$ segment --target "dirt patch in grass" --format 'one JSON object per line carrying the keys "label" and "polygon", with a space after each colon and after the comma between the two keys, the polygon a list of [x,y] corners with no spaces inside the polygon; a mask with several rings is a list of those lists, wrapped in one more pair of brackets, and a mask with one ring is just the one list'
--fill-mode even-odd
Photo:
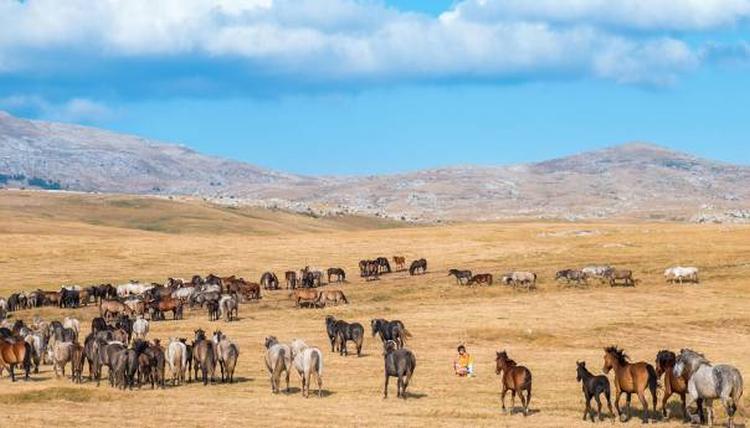
{"label": "dirt patch in grass", "polygon": [[67,387],[53,387],[47,389],[30,391],[8,394],[0,394],[0,403],[11,405],[37,403],[56,401],[64,401],[80,403],[87,402],[95,402],[112,401],[110,393],[95,391],[87,389]]}

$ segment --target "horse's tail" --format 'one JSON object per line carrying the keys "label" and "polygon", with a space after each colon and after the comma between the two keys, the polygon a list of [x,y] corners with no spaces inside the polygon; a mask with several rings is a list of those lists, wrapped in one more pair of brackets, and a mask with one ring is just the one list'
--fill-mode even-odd
{"label": "horse's tail", "polygon": [[319,350],[315,349],[311,354],[311,367],[317,372],[320,377],[323,373],[323,361],[321,353]]}
{"label": "horse's tail", "polygon": [[403,326],[400,328],[406,338],[411,338],[412,336],[412,334],[406,329],[407,328]]}
{"label": "horse's tail", "polygon": [[24,348],[23,367],[27,377],[31,369],[32,359],[32,355],[33,351],[31,345],[27,342],[24,341]]}
{"label": "horse's tail", "polygon": [[648,374],[648,386],[650,391],[652,395],[653,401],[654,411],[656,411],[657,403],[657,390],[659,387],[658,377],[654,368],[651,364],[647,364],[646,366]]}

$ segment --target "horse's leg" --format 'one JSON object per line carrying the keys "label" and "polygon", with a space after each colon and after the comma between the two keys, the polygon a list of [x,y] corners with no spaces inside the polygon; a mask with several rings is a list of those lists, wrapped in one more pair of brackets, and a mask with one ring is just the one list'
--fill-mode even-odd
{"label": "horse's leg", "polygon": [[714,415],[713,408],[713,400],[711,399],[705,399],[705,403],[706,413],[707,424],[709,428],[713,426],[713,419]]}
{"label": "horse's leg", "polygon": [[384,399],[386,399],[388,394],[388,389],[389,377],[386,373],[385,377],[384,388]]}
{"label": "horse's leg", "polygon": [[397,377],[397,398],[403,398],[402,388],[403,384],[402,376],[400,375],[398,376]]}
{"label": "horse's leg", "polygon": [[[585,407],[583,415],[583,421],[586,421],[588,414],[589,416],[590,410],[590,405],[591,395],[587,392],[585,392]],[[593,414],[592,417],[593,419]]]}
{"label": "horse's leg", "polygon": [[632,393],[628,392],[626,392],[626,420],[630,420],[632,414],[631,411],[631,405]]}
{"label": "horse's leg", "polygon": [[648,423],[649,419],[648,410],[649,412],[648,402],[646,399],[645,394],[643,390],[640,390],[637,394],[642,406],[643,411],[643,415],[642,419],[643,423]]}
{"label": "horse's leg", "polygon": [[622,411],[620,407],[620,401],[621,395],[624,393],[619,389],[619,385],[616,389],[615,396],[616,394],[615,401],[615,406],[617,413],[617,417],[622,420]]}
{"label": "horse's leg", "polygon": [[511,389],[511,406],[510,411],[511,415],[513,413],[515,409],[515,405],[516,391],[515,389]]}
{"label": "horse's leg", "polygon": [[318,394],[319,398],[322,398],[322,378],[319,371],[317,369],[315,373],[315,374],[318,387]]}
{"label": "horse's leg", "polygon": [[501,393],[501,398],[502,410],[504,413],[508,413],[507,412],[505,404],[505,397],[508,389],[504,384]]}
{"label": "horse's leg", "polygon": [[286,371],[286,392],[289,393],[290,391],[290,375],[289,368],[287,368]]}
{"label": "horse's leg", "polygon": [[[599,395],[600,394],[595,394],[594,397],[597,404],[598,412],[598,417],[600,421],[604,420],[602,413],[602,406],[601,399]],[[592,422],[594,422],[594,418],[593,409],[592,412]]]}
{"label": "horse's leg", "polygon": [[9,369],[12,381],[13,382],[15,382],[16,381],[14,372],[15,364],[16,363],[13,363],[9,364]]}

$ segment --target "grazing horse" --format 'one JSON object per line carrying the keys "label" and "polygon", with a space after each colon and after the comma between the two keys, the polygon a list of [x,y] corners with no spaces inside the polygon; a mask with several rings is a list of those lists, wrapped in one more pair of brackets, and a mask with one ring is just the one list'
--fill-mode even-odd
{"label": "grazing horse", "polygon": [[420,274],[425,274],[427,270],[427,263],[426,259],[422,258],[423,259],[416,260],[412,262],[409,268],[409,274],[413,276]]}
{"label": "grazing horse", "polygon": [[292,351],[293,359],[293,364],[300,376],[302,381],[302,393],[305,398],[309,398],[310,380],[314,374],[318,389],[318,396],[322,398],[323,354],[319,348],[309,346],[303,341],[299,339],[294,339],[290,347]]}
{"label": "grazing horse", "polygon": [[587,277],[585,273],[581,270],[569,269],[566,269],[556,272],[555,277],[555,281],[565,281],[569,285],[573,283],[579,285],[583,282],[585,282]]}
{"label": "grazing horse", "polygon": [[[496,352],[496,374],[501,376],[502,382],[501,400],[503,412],[507,412],[505,405],[505,397],[508,390],[511,390],[511,415],[515,404],[515,398],[517,392],[522,402],[524,416],[528,416],[528,409],[531,397],[532,383],[532,375],[529,369],[523,366],[518,366],[516,362],[508,357],[506,351]],[[526,397],[522,394],[526,390]]]}
{"label": "grazing horse", "polygon": [[319,293],[317,301],[318,304],[324,306],[329,302],[331,302],[337,305],[341,302],[345,304],[349,303],[343,291],[339,290],[324,290]]}
{"label": "grazing horse", "polygon": [[396,266],[398,270],[404,270],[406,261],[405,257],[401,256],[393,256],[394,265]]}
{"label": "grazing horse", "polygon": [[469,270],[450,269],[447,276],[454,276],[458,285],[463,285],[465,281],[468,282],[473,276],[471,271]]}
{"label": "grazing horse", "polygon": [[643,408],[643,422],[648,423],[648,403],[645,396],[645,390],[649,389],[652,396],[654,410],[656,413],[657,401],[657,389],[658,379],[654,367],[645,362],[630,363],[629,358],[622,349],[620,349],[615,346],[611,346],[604,349],[604,365],[602,371],[606,374],[613,370],[615,375],[615,405],[618,415],[622,420],[623,414],[619,405],[620,396],[624,393],[626,394],[627,415],[624,416],[629,420],[630,414],[631,396],[633,393],[637,394]]}
{"label": "grazing horse", "polygon": [[415,356],[411,350],[404,348],[399,348],[396,342],[392,340],[388,340],[384,342],[384,372],[385,376],[384,389],[384,398],[388,397],[388,385],[390,377],[397,377],[397,397],[406,399],[406,390],[416,367],[416,360]]}
{"label": "grazing horse", "polygon": [[352,341],[356,344],[357,356],[360,356],[364,337],[364,327],[358,323],[351,323],[341,320],[337,320],[332,316],[326,316],[327,331],[333,353],[337,345],[340,355],[349,355],[346,346],[348,341]]}
{"label": "grazing horse", "polygon": [[166,349],[165,358],[172,374],[172,384],[175,385],[185,383],[185,373],[187,365],[187,353],[186,344],[181,341],[171,337]]}
{"label": "grazing horse", "polygon": [[613,269],[608,271],[605,277],[609,282],[610,286],[613,287],[621,284],[617,281],[622,281],[621,285],[626,286],[630,286],[634,287],[636,283],[633,277],[633,272],[630,270],[625,270]]}
{"label": "grazing horse", "polygon": [[289,345],[279,343],[275,336],[267,336],[265,340],[266,353],[265,360],[267,368],[270,374],[271,384],[273,393],[278,393],[280,380],[282,371],[286,373],[286,392],[289,393],[289,383],[290,371],[292,367],[292,352]]}
{"label": "grazing horse", "polygon": [[122,314],[127,314],[132,315],[133,311],[128,307],[124,304],[118,301],[114,300],[101,300],[99,308],[100,316],[106,319],[111,318],[117,315]]}
{"label": "grazing horse", "polygon": [[614,413],[612,408],[611,401],[610,383],[608,378],[603,375],[594,375],[586,369],[585,361],[581,362],[576,362],[577,366],[577,381],[582,383],[582,388],[586,403],[583,418],[584,422],[590,414],[591,422],[595,422],[594,411],[591,407],[591,398],[593,397],[597,403],[598,409],[598,417],[602,422],[604,419],[602,413],[602,404],[599,396],[603,394],[606,399],[608,408],[614,418]]}
{"label": "grazing horse", "polygon": [[149,323],[146,319],[139,315],[138,317],[133,323],[132,329],[136,339],[144,340],[149,332]]}
{"label": "grazing horse", "polygon": [[379,273],[390,273],[392,272],[390,264],[387,258],[385,257],[379,257],[375,259],[375,263],[378,265],[379,269]]}
{"label": "grazing horse", "polygon": [[195,372],[194,377],[197,381],[198,377],[198,371],[201,370],[203,384],[208,386],[209,378],[209,373],[211,382],[214,382],[215,375],[216,355],[216,351],[213,342],[206,339],[205,332],[201,329],[195,330],[195,339],[192,345],[193,351],[193,368]]}
{"label": "grazing horse", "polygon": [[525,287],[527,291],[529,291],[536,288],[537,274],[532,272],[512,272],[502,276],[501,282],[506,285],[511,285],[514,289],[520,287]]}
{"label": "grazing horse", "polygon": [[475,284],[480,285],[484,284],[489,285],[487,286],[492,285],[493,281],[493,277],[492,274],[477,274],[470,278],[468,282],[467,281],[467,285],[473,285]]}
{"label": "grazing horse", "polygon": [[260,283],[265,289],[270,290],[274,290],[279,289],[279,281],[275,273],[271,272],[266,272],[261,275]]}
{"label": "grazing horse", "polygon": [[743,379],[738,369],[734,366],[723,364],[713,365],[702,355],[689,349],[682,349],[673,370],[674,376],[681,376],[685,374],[688,378],[688,397],[686,406],[690,406],[692,402],[702,399],[706,402],[708,426],[713,426],[713,414],[712,403],[714,399],[720,399],[728,416],[728,424],[729,428],[734,428],[734,417],[743,393]]}
{"label": "grazing horse", "polygon": [[[666,407],[668,399],[674,394],[679,394],[682,404],[682,413],[683,419],[687,420],[688,416],[686,406],[686,397],[688,381],[687,373],[683,373],[682,376],[675,376],[673,372],[677,357],[675,353],[667,350],[660,350],[656,357],[656,374],[659,379],[663,374],[665,378],[664,387],[664,393],[662,399],[662,413],[665,418],[668,416]],[[699,405],[699,411],[702,415],[702,405]]]}
{"label": "grazing horse", "polygon": [[340,268],[329,268],[327,271],[328,284],[334,282],[331,280],[335,279],[335,282],[346,282],[346,274],[344,270]]}
{"label": "grazing horse", "polygon": [[12,339],[0,339],[0,376],[4,369],[8,369],[12,382],[16,381],[14,370],[16,365],[21,364],[25,372],[25,379],[28,380],[29,378],[31,367],[31,350],[29,344],[22,340]]}
{"label": "grazing horse", "polygon": [[222,383],[225,382],[233,383],[233,378],[234,372],[239,356],[239,349],[237,345],[226,337],[221,331],[216,331],[212,337],[216,350],[217,358],[220,365],[221,373],[221,379]]}
{"label": "grazing horse", "polygon": [[297,278],[297,273],[294,271],[286,271],[285,273],[286,287],[288,289],[295,289],[297,286],[298,279]]}
{"label": "grazing horse", "polygon": [[372,336],[379,335],[384,344],[387,341],[394,341],[400,348],[404,347],[405,339],[411,337],[411,333],[406,329],[402,321],[398,320],[389,321],[384,319],[372,319],[371,322]]}

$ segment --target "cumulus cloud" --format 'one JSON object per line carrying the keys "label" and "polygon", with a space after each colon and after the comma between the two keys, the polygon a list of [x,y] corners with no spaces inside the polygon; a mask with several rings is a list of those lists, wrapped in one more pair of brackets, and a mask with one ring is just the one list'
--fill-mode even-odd
{"label": "cumulus cloud", "polygon": [[[401,11],[379,2],[363,0],[79,0],[0,0],[0,81],[3,76],[55,76],[81,91],[85,86],[81,75],[97,79],[105,68],[113,92],[123,94],[135,90],[143,94],[190,95],[190,90],[219,91],[258,90],[260,80],[279,85],[313,85],[360,84],[373,81],[431,81],[437,79],[517,79],[564,75],[607,79],[626,84],[669,84],[707,58],[678,37],[668,34],[669,29],[696,30],[739,24],[750,14],[749,0],[463,0],[438,17]],[[611,27],[649,29],[649,34],[632,36]]]}
{"label": "cumulus cloud", "polygon": [[52,102],[38,95],[23,95],[15,94],[0,98],[0,110],[20,111],[28,113],[33,116],[56,121],[84,123],[93,123],[104,120],[110,119],[114,114],[113,110],[108,107],[104,104],[96,101],[84,98],[74,98],[61,102]]}

